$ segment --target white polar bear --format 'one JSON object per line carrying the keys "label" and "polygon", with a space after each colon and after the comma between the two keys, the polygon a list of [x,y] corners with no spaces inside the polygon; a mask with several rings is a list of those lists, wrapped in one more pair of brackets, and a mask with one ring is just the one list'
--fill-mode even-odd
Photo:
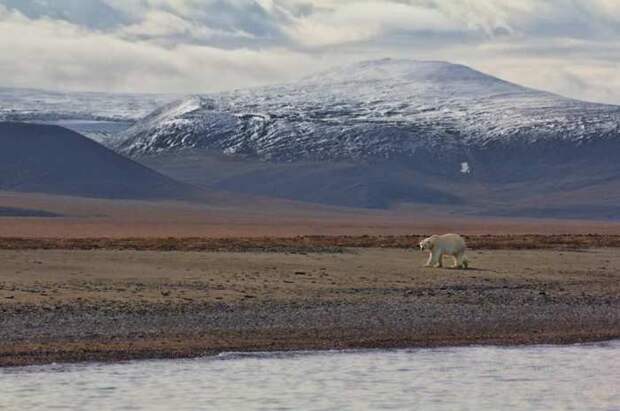
{"label": "white polar bear", "polygon": [[430,251],[430,256],[425,266],[442,267],[442,258],[444,254],[452,256],[455,262],[454,268],[467,268],[469,263],[465,255],[466,246],[463,237],[457,234],[446,234],[442,235],[434,235],[423,240],[419,244],[420,249]]}

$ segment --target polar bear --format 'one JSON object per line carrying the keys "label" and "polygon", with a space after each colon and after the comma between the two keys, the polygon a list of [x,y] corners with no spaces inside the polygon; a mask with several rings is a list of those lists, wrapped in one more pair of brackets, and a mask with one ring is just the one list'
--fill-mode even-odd
{"label": "polar bear", "polygon": [[457,234],[451,234],[438,235],[434,235],[423,240],[419,244],[420,249],[430,251],[430,256],[425,266],[442,267],[442,258],[444,254],[452,256],[455,262],[454,268],[468,268],[468,261],[465,255],[466,246],[463,237]]}

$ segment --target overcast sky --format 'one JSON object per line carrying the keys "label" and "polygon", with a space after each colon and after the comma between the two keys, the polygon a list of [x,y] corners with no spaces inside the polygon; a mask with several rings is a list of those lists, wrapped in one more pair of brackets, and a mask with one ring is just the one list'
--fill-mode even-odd
{"label": "overcast sky", "polygon": [[350,0],[0,0],[0,86],[30,87],[69,90],[193,93],[214,91],[288,81],[328,67],[360,60],[388,57],[441,60],[463,64],[517,83],[582,99],[620,104],[620,0],[396,0],[374,1]]}

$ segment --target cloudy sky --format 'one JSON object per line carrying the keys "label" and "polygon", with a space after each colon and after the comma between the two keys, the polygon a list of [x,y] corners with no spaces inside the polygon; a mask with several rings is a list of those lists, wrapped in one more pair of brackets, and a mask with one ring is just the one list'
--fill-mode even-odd
{"label": "cloudy sky", "polygon": [[443,60],[465,64],[511,81],[581,99],[620,104],[620,0],[234,0],[0,0],[0,86],[30,87],[69,90],[193,93],[214,91],[288,81],[339,64],[384,57]]}

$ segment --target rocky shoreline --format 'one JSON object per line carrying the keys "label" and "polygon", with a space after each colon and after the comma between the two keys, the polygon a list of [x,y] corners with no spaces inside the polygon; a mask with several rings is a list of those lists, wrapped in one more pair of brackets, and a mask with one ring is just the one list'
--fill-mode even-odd
{"label": "rocky shoreline", "polygon": [[[3,326],[13,330],[22,328],[19,338],[5,339],[0,345],[0,366],[16,366],[64,362],[117,361],[154,358],[184,358],[238,351],[270,351],[453,346],[475,344],[513,345],[520,344],[559,344],[605,340],[620,338],[620,326],[618,318],[605,309],[595,309],[591,305],[573,306],[549,306],[540,312],[528,315],[521,309],[478,310],[456,305],[449,307],[430,304],[401,303],[380,305],[324,305],[245,307],[229,307],[217,309],[196,309],[190,313],[169,309],[159,312],[151,308],[139,313],[108,311],[103,313],[84,311],[47,315],[25,310],[3,321]],[[37,328],[34,334],[23,329]]]}

